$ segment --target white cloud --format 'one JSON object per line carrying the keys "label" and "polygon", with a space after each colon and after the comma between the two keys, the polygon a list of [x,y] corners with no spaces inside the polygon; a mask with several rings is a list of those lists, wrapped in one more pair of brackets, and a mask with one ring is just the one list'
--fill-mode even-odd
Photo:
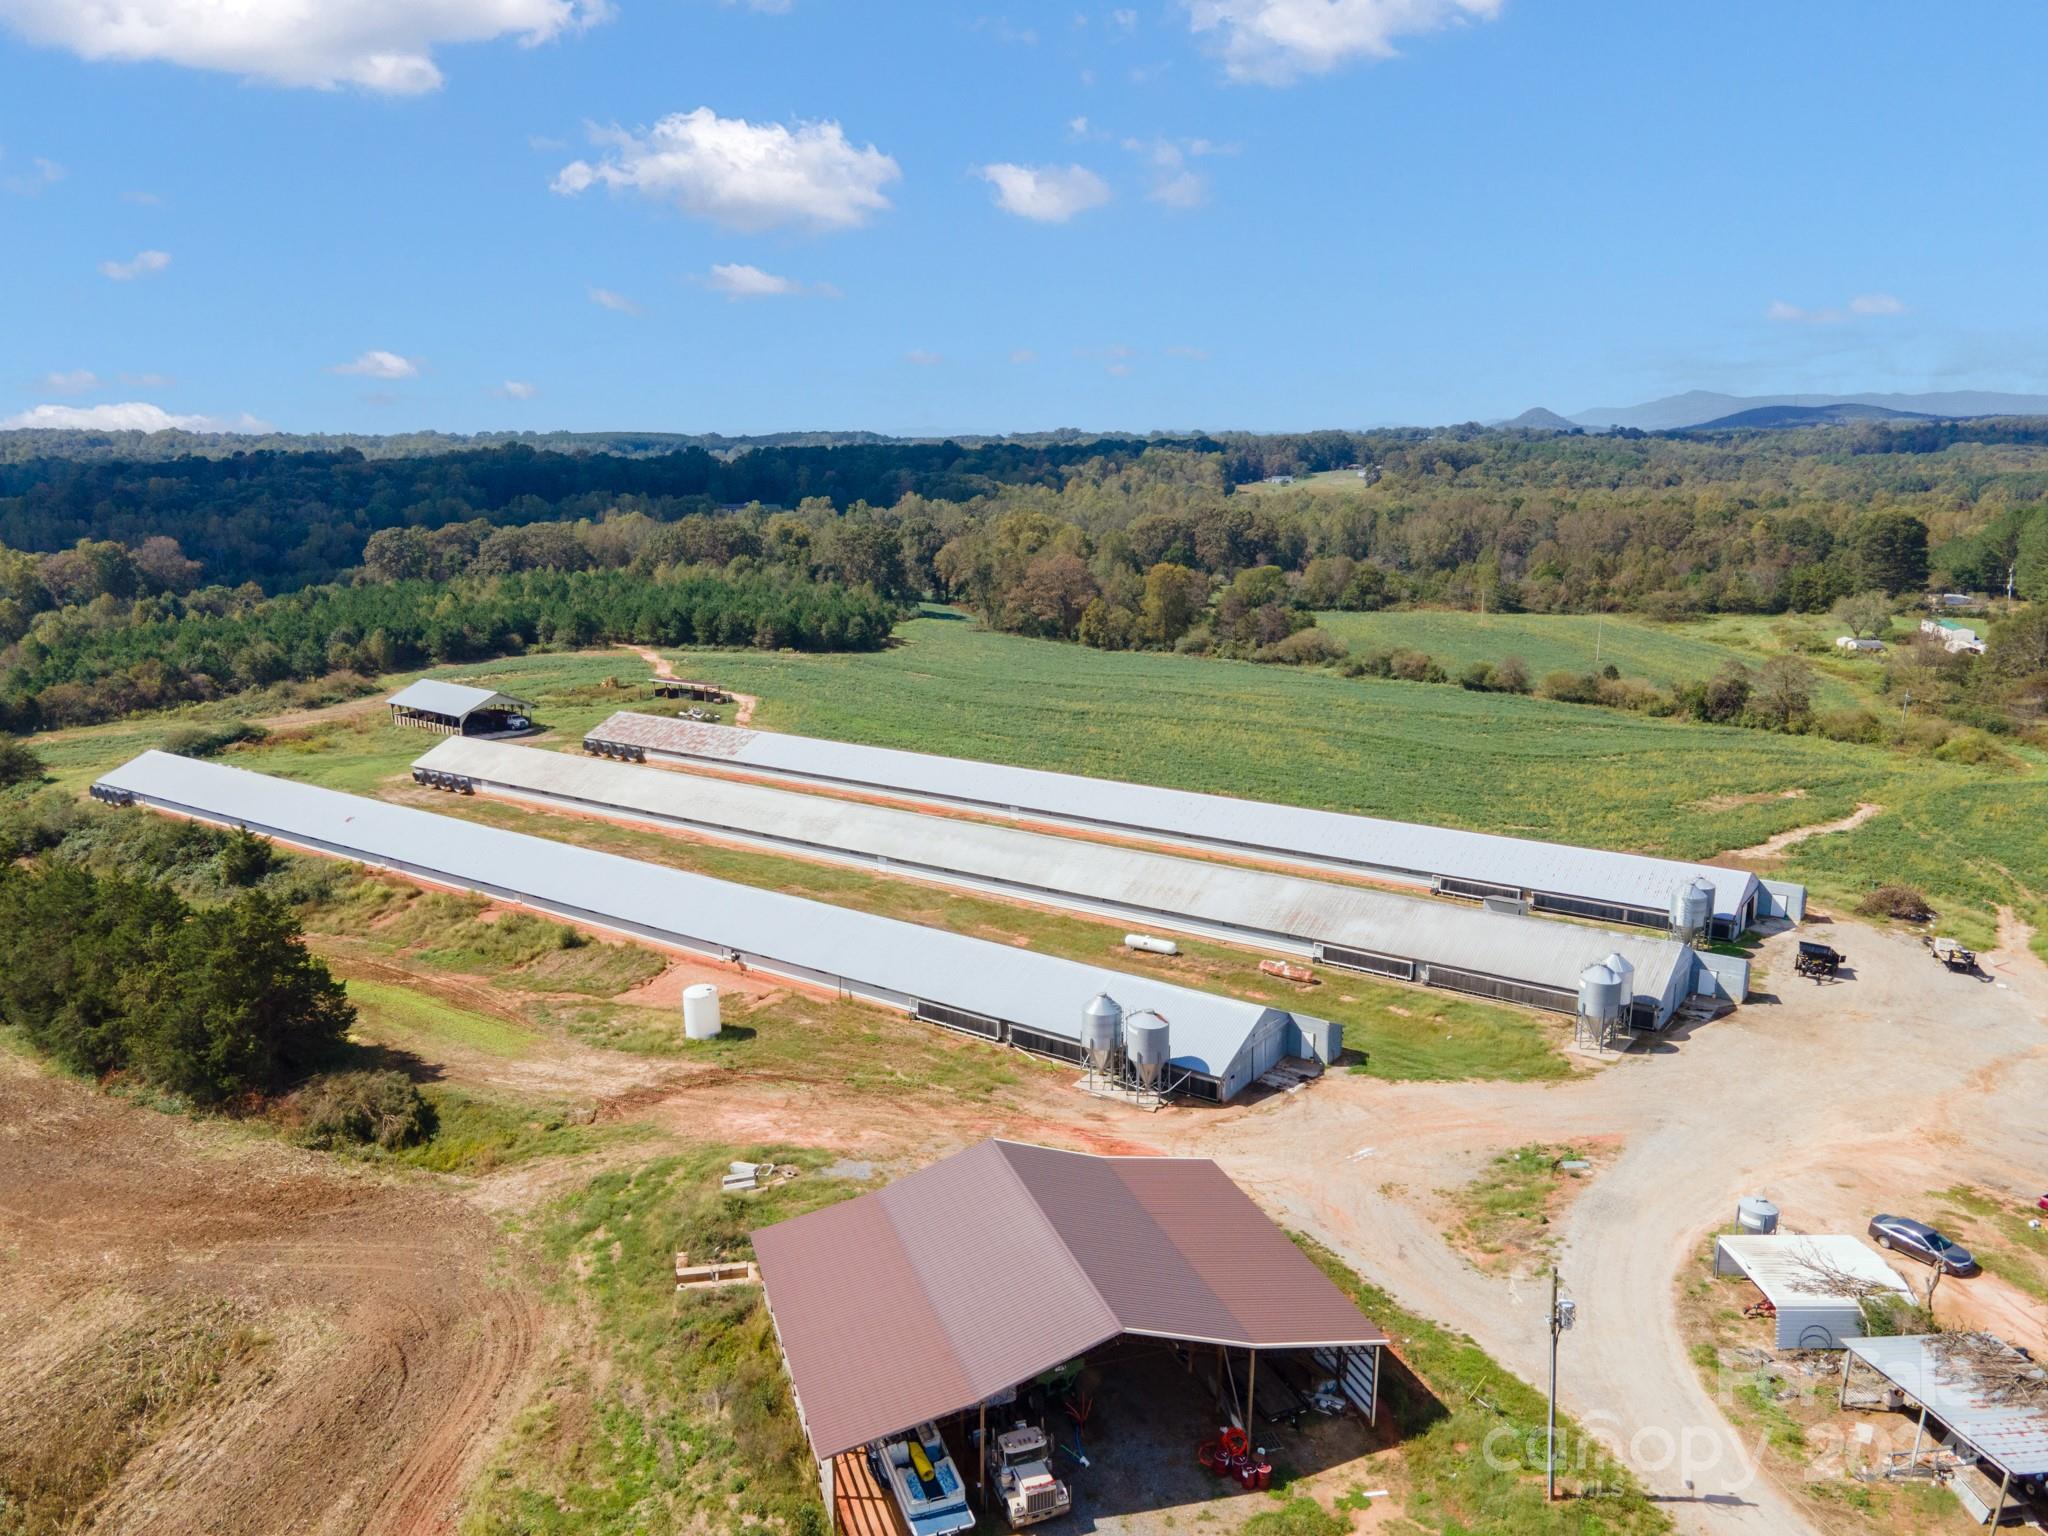
{"label": "white cloud", "polygon": [[1149,199],[1173,208],[1188,209],[1200,206],[1208,200],[1209,178],[1190,164],[1191,160],[1235,152],[1235,146],[1218,145],[1204,138],[1179,140],[1159,138],[1149,140],[1125,138],[1123,148],[1144,158],[1151,170],[1151,182],[1147,194]]}
{"label": "white cloud", "polygon": [[922,348],[914,348],[904,353],[904,361],[913,365],[924,367],[938,366],[943,360],[940,353]]}
{"label": "white cloud", "polygon": [[756,266],[740,262],[713,265],[707,273],[690,279],[732,300],[771,297],[813,295],[823,297],[838,297],[838,290],[828,283],[808,284],[799,280],[767,272]]}
{"label": "white cloud", "polygon": [[162,389],[172,387],[175,381],[169,376],[156,371],[138,373],[121,373],[120,378],[121,384],[128,387],[147,389]]}
{"label": "white cloud", "polygon": [[1007,162],[980,166],[976,172],[995,189],[995,202],[1007,212],[1040,222],[1065,222],[1077,214],[1110,201],[1110,186],[1094,172],[1080,165],[1030,167]]}
{"label": "white cloud", "polygon": [[351,362],[334,365],[328,370],[335,374],[356,376],[392,381],[417,377],[419,370],[418,361],[387,350],[373,349],[364,352]]}
{"label": "white cloud", "polygon": [[1009,361],[1015,365],[1027,365],[1037,362],[1037,355],[1035,351],[1029,348],[1019,348],[1012,351]]}
{"label": "white cloud", "polygon": [[881,189],[901,176],[898,162],[872,145],[855,147],[837,122],[759,123],[719,117],[708,107],[670,116],[639,132],[592,126],[591,138],[607,151],[594,163],[578,159],[561,169],[552,185],[557,194],[574,195],[598,184],[674,203],[685,213],[739,230],[756,231],[792,224],[823,230],[856,227],[891,205]]}
{"label": "white cloud", "polygon": [[62,48],[92,61],[157,61],[225,72],[287,86],[329,88],[347,84],[387,94],[413,94],[437,89],[444,79],[432,56],[439,45],[478,42],[509,35],[530,47],[604,20],[611,12],[608,0],[296,0],[0,0],[0,20],[32,42]]}
{"label": "white cloud", "polygon": [[1871,293],[1854,296],[1843,306],[1811,308],[1795,305],[1782,300],[1775,300],[1765,309],[1766,318],[1777,323],[1819,325],[1841,325],[1860,319],[1878,317],[1893,317],[1906,313],[1906,306],[1896,297],[1887,293]]}
{"label": "white cloud", "polygon": [[[63,165],[41,156],[35,156],[30,159],[29,170],[0,178],[0,185],[10,192],[26,196],[36,196],[46,187],[63,180],[68,173]],[[4,158],[4,149],[0,149],[0,158]]]}
{"label": "white cloud", "polygon": [[53,372],[45,375],[41,381],[43,387],[55,393],[72,394],[88,392],[97,387],[99,380],[96,374],[88,369],[81,368],[74,370]]}
{"label": "white cloud", "polygon": [[117,281],[131,281],[143,276],[157,274],[168,268],[172,259],[169,254],[159,250],[144,250],[125,261],[108,260],[100,263],[98,270],[107,278]]}
{"label": "white cloud", "polygon": [[171,414],[153,403],[127,402],[81,407],[45,403],[0,421],[0,430],[59,429],[154,432],[172,429],[208,433],[264,433],[276,430],[268,423],[246,414],[231,420],[195,415]]}
{"label": "white cloud", "polygon": [[1497,17],[1506,0],[1184,0],[1195,33],[1217,35],[1226,70],[1233,78],[1283,85],[1305,74],[1324,74],[1358,58],[1388,58],[1396,55],[1396,39]]}
{"label": "white cloud", "polygon": [[529,382],[510,380],[506,380],[499,385],[495,393],[504,398],[521,401],[529,401],[536,397],[539,391],[537,386]]}
{"label": "white cloud", "polygon": [[593,286],[588,289],[588,296],[591,302],[612,311],[629,315],[639,315],[644,312],[638,303],[627,296],[606,288]]}
{"label": "white cloud", "polygon": [[[745,0],[746,8],[762,14],[787,14],[792,7],[792,0]],[[731,8],[737,0],[721,0],[721,3]]]}
{"label": "white cloud", "polygon": [[164,199],[157,193],[141,189],[132,189],[121,193],[122,200],[135,206],[158,207],[163,205]]}
{"label": "white cloud", "polygon": [[1207,350],[1199,347],[1186,345],[1169,345],[1163,349],[1166,356],[1189,361],[1207,361],[1210,355]]}

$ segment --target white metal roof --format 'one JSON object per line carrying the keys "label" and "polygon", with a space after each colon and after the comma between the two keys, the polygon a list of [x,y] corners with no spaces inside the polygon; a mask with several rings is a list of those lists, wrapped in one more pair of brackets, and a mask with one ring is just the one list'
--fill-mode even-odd
{"label": "white metal roof", "polygon": [[389,704],[458,718],[484,708],[516,709],[522,707],[522,701],[492,690],[435,679],[422,678],[406,686],[388,700]]}
{"label": "white metal roof", "polygon": [[1668,913],[1674,893],[1698,877],[1716,888],[1715,915],[1733,919],[1758,882],[1744,870],[1454,829],[742,728],[686,722],[627,711],[615,714],[589,733],[592,737],[632,744],[742,772],[799,777],[912,798],[950,801],[1004,813],[1078,821],[1208,845],[1225,844],[1318,862],[1340,862],[1411,878],[1443,875]]}
{"label": "white metal roof", "polygon": [[1071,903],[1136,908],[1131,920],[1190,918],[1198,932],[1220,927],[1301,940],[1292,951],[1305,954],[1311,941],[1334,943],[1576,992],[1582,969],[1618,950],[1636,966],[1635,991],[1650,998],[1663,998],[1679,966],[1690,981],[1693,951],[1673,940],[1491,912],[1461,904],[1235,866],[702,775],[677,773],[530,747],[450,737],[418,759],[416,766],[465,775],[509,790],[583,802],[629,816],[751,838],[826,857],[839,850],[925,876],[956,875],[979,887],[1015,886],[1067,896]]}
{"label": "white metal roof", "polygon": [[1167,1019],[1174,1065],[1221,1078],[1263,1021],[1289,1016],[1261,1005],[952,933],[223,765],[150,750],[104,776],[99,783],[212,820],[338,848],[369,861],[424,872],[465,888],[505,892],[587,913],[601,923],[740,950],[770,969],[777,960],[833,978],[997,1018],[1067,1040],[1078,1039],[1083,1007],[1107,990],[1129,1012],[1154,1008]]}
{"label": "white metal roof", "polygon": [[1912,1288],[1868,1245],[1854,1236],[1839,1234],[1731,1234],[1718,1238],[1718,1246],[1780,1311],[1803,1305],[1854,1304],[1869,1287],[1880,1287],[1911,1300]]}
{"label": "white metal roof", "polygon": [[[1957,1436],[2016,1476],[2048,1476],[2048,1403],[1996,1400],[1967,1359],[1956,1354],[1951,1335],[1855,1338],[1844,1342],[1847,1349],[1900,1387]],[[2048,1389],[2048,1371],[2042,1371],[2043,1386]]]}

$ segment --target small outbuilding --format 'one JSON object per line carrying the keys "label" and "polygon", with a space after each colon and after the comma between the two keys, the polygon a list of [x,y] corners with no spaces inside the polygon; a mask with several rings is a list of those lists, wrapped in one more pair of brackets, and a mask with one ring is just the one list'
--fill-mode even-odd
{"label": "small outbuilding", "polygon": [[1851,1235],[1733,1234],[1718,1238],[1714,1266],[1716,1275],[1741,1275],[1754,1284],[1776,1313],[1776,1349],[1839,1349],[1865,1333],[1863,1302],[1873,1296],[1895,1296],[1910,1305],[1914,1293],[1873,1248]]}
{"label": "small outbuilding", "polygon": [[491,736],[526,730],[533,705],[501,692],[434,679],[419,679],[388,699],[393,724],[455,735]]}
{"label": "small outbuilding", "polygon": [[1845,635],[1837,637],[1834,643],[1836,648],[1846,652],[1860,654],[1876,654],[1884,652],[1886,648],[1883,641],[1875,638]]}

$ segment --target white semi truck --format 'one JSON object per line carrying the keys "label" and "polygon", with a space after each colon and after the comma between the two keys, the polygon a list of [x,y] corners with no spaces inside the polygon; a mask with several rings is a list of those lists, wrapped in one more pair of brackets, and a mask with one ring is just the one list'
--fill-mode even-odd
{"label": "white semi truck", "polygon": [[987,1451],[989,1475],[1003,1501],[1011,1529],[1019,1529],[1064,1515],[1073,1507],[1069,1489],[1051,1471],[1051,1447],[1044,1432],[1020,1420],[1013,1428],[996,1436]]}

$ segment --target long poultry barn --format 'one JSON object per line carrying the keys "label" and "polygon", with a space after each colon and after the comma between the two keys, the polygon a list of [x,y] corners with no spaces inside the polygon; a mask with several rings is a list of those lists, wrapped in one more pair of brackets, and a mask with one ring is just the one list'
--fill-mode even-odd
{"label": "long poultry barn", "polygon": [[770,972],[798,982],[908,1011],[920,1019],[1064,1061],[1084,1061],[1084,1013],[1106,993],[1127,1017],[1149,1015],[1164,1023],[1146,1025],[1147,1050],[1163,1054],[1161,1080],[1193,1099],[1229,1100],[1289,1056],[1332,1062],[1342,1051],[1341,1028],[1333,1022],[1047,955],[250,771],[150,750],[96,782],[94,797],[113,804],[138,803],[526,906],[573,921]]}
{"label": "long poultry barn", "polygon": [[738,775],[775,779],[1363,875],[1476,901],[1492,898],[1524,902],[1538,912],[1716,938],[1733,938],[1759,918],[1803,918],[1805,889],[1732,868],[1469,831],[736,727],[702,724],[622,711],[599,724],[585,739],[600,754],[664,759]]}
{"label": "long poultry barn", "polygon": [[676,773],[513,745],[450,739],[416,760],[413,776],[422,783],[464,787],[535,803],[697,832],[746,844],[1258,947],[1335,966],[1571,1014],[1580,1011],[1580,979],[1587,968],[1620,957],[1629,995],[1620,1000],[1627,1024],[1660,1029],[1695,994],[1742,1001],[1748,966],[1739,959],[1704,956],[1672,939],[1523,917],[1403,894],[716,777]]}

